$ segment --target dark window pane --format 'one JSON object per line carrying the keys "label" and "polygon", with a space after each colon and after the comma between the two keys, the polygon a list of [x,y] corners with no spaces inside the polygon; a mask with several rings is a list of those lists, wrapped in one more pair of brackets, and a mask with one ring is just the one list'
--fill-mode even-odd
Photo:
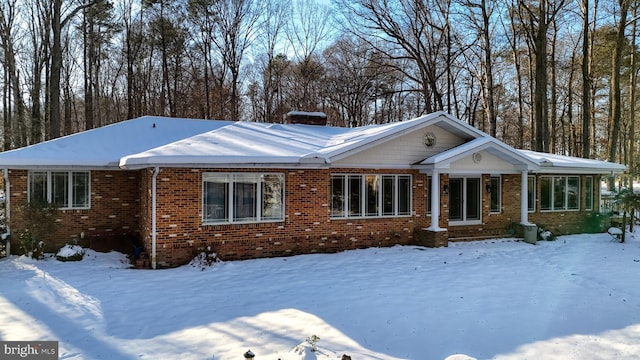
{"label": "dark window pane", "polygon": [[567,177],[567,185],[566,189],[567,193],[567,208],[573,210],[579,209],[580,188],[580,184],[579,177],[575,176]]}
{"label": "dark window pane", "polygon": [[535,184],[535,177],[529,175],[527,180],[528,182],[528,211],[532,212],[535,211],[535,195],[536,191]]}
{"label": "dark window pane", "polygon": [[586,190],[585,202],[586,200],[585,209],[588,210],[592,210],[593,208],[593,200],[594,196],[593,191],[593,177],[587,175],[586,180]]}
{"label": "dark window pane", "polygon": [[332,195],[331,216],[337,217],[341,217],[345,216],[344,212],[345,190],[345,176],[340,175],[338,176],[332,176]]}
{"label": "dark window pane", "polygon": [[411,178],[407,176],[398,176],[398,215],[409,215],[411,212]]}
{"label": "dark window pane", "polygon": [[553,210],[561,210],[566,209],[566,200],[565,196],[566,192],[566,177],[554,177],[553,180],[554,191],[553,196]]}
{"label": "dark window pane", "polygon": [[361,208],[362,208],[361,202],[362,186],[361,176],[349,176],[349,211],[348,216],[361,216],[362,214]]}
{"label": "dark window pane", "polygon": [[47,190],[47,172],[34,172],[30,174],[30,179],[29,198],[30,202],[38,204],[44,204],[48,203]]}
{"label": "dark window pane", "polygon": [[52,183],[51,190],[52,191],[51,200],[52,204],[63,208],[69,206],[67,201],[68,197],[68,172],[51,172],[51,178]]}
{"label": "dark window pane", "polygon": [[490,184],[490,200],[491,198],[490,207],[490,211],[496,213],[501,212],[501,190],[500,177],[491,177]]}
{"label": "dark window pane", "polygon": [[248,182],[234,182],[234,220],[256,220],[257,218],[256,212],[257,208],[256,198],[257,192],[256,194],[257,187],[256,183]]}
{"label": "dark window pane", "polygon": [[467,181],[467,195],[466,220],[480,220],[480,179],[476,178],[468,178]]}
{"label": "dark window pane", "polygon": [[77,208],[88,207],[89,205],[90,194],[89,191],[89,173],[85,172],[73,172],[72,175],[73,192],[72,207]]}
{"label": "dark window pane", "polygon": [[541,190],[540,199],[540,204],[541,210],[551,210],[551,199],[552,195],[551,188],[551,177],[540,177],[540,186]]}
{"label": "dark window pane", "polygon": [[284,211],[284,193],[283,189],[284,183],[284,178],[282,175],[274,174],[264,175],[262,182],[262,218],[266,220],[279,220],[283,219]]}
{"label": "dark window pane", "polygon": [[378,209],[379,203],[378,199],[379,195],[379,176],[366,176],[365,180],[366,186],[366,197],[367,195],[366,204],[366,216],[379,216]]}
{"label": "dark window pane", "polygon": [[394,207],[395,209],[395,181],[394,177],[390,176],[383,176],[383,215],[395,215]]}
{"label": "dark window pane", "polygon": [[463,182],[462,184],[463,179],[454,178],[449,180],[449,220],[458,221],[463,220]]}
{"label": "dark window pane", "polygon": [[206,181],[204,185],[204,217],[206,220],[221,221],[228,221],[228,183],[224,182],[216,182]]}

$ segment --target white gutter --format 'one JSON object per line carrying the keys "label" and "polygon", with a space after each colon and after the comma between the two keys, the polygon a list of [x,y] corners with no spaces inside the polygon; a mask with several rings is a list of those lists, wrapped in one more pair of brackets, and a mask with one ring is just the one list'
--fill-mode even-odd
{"label": "white gutter", "polygon": [[157,262],[157,256],[156,252],[157,246],[157,238],[156,229],[157,223],[156,219],[157,215],[156,209],[157,201],[156,202],[157,189],[156,184],[157,180],[157,176],[160,170],[159,167],[155,167],[153,172],[152,181],[152,230],[151,228],[152,234],[152,240],[151,263],[152,269],[156,269],[157,265],[156,260]]}
{"label": "white gutter", "polygon": [[5,188],[5,218],[6,232],[2,236],[9,239],[6,244],[6,252],[7,256],[10,255],[10,223],[10,190],[9,173],[7,168],[3,169],[3,173]]}

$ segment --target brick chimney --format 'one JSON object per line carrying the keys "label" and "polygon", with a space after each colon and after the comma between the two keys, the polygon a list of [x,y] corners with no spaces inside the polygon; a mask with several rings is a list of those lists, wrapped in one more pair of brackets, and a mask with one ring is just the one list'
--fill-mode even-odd
{"label": "brick chimney", "polygon": [[285,115],[285,123],[292,124],[303,124],[312,125],[327,126],[327,115],[323,112],[311,112],[295,111],[291,111]]}

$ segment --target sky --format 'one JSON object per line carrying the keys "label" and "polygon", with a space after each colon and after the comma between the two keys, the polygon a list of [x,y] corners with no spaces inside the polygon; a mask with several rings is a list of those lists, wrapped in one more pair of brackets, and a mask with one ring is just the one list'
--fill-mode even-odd
{"label": "sky", "polygon": [[621,244],[607,233],[569,235],[531,245],[515,238],[450,244],[447,248],[400,246],[347,251],[335,254],[320,254],[216,263],[209,267],[197,262],[174,269],[154,270],[131,269],[125,254],[87,251],[82,262],[61,262],[50,256],[40,261],[14,255],[0,260],[0,340],[58,341],[60,359],[239,359],[250,349],[258,360],[340,359],[344,353],[355,359],[640,359],[640,231]]}

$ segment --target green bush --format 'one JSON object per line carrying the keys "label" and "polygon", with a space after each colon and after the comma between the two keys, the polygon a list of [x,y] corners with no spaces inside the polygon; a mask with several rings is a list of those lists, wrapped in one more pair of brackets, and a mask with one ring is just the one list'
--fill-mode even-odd
{"label": "green bush", "polygon": [[581,228],[581,232],[586,233],[597,233],[604,232],[608,227],[609,222],[610,218],[610,214],[606,214],[595,212],[585,216],[582,221]]}

